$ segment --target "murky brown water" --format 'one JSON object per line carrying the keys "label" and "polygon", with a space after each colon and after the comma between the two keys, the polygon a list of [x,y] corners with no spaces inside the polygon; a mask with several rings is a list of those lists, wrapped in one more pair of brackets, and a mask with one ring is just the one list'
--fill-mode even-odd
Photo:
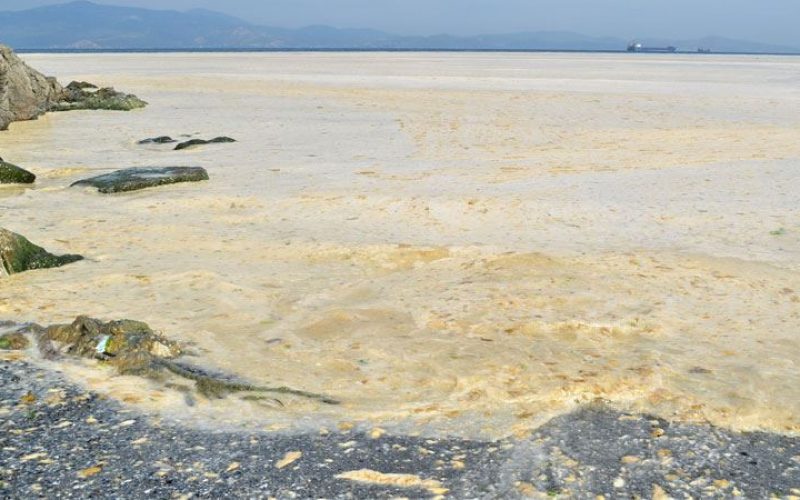
{"label": "murky brown water", "polygon": [[[335,409],[293,399],[281,410],[232,399],[186,407],[180,395],[155,384],[110,375],[94,366],[61,366],[72,376],[128,402],[198,423],[255,425],[271,428],[349,423],[471,436],[519,434],[576,405],[599,398],[626,409],[744,429],[800,431],[800,202],[800,58],[425,54],[170,54],[166,55],[26,55],[26,60],[49,73],[114,85],[152,102],[145,111],[131,113],[75,112],[15,125],[0,137],[2,156],[41,175],[34,189],[0,188],[0,225],[22,233],[51,250],[84,254],[88,261],[56,270],[20,274],[0,282],[0,318],[50,323],[70,321],[75,315],[142,320],[173,338],[195,343],[201,363],[263,382],[332,394],[345,402]],[[96,172],[145,165],[198,165],[208,168],[212,181],[111,196],[64,188],[73,181]],[[229,134],[240,142],[183,152],[134,144],[145,136],[195,134],[206,137]]]}

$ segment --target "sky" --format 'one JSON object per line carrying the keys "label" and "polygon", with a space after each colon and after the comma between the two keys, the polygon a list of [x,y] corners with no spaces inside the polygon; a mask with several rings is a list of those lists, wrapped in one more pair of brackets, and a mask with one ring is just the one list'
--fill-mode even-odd
{"label": "sky", "polygon": [[[373,28],[398,34],[421,35],[444,33],[463,35],[533,31],[573,31],[589,35],[628,38],[694,38],[713,35],[779,44],[800,45],[800,0],[230,0],[94,0],[100,3],[162,9],[179,9],[204,8],[232,14],[256,24],[284,27],[298,27],[316,24],[323,24],[343,28]],[[61,2],[57,0],[0,0],[0,10],[17,10]]]}

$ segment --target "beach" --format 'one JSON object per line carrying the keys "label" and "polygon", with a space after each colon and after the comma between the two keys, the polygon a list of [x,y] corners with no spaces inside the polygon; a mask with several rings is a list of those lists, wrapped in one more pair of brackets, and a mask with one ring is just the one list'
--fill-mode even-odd
{"label": "beach", "polygon": [[[800,118],[800,59],[792,57],[584,54],[418,53],[240,53],[232,54],[25,54],[25,62],[64,81],[85,80],[126,89],[151,103],[146,109],[125,113],[78,111],[13,124],[0,138],[1,155],[38,173],[34,188],[0,187],[0,225],[60,253],[80,253],[87,260],[58,269],[25,273],[2,279],[0,319],[43,324],[67,323],[82,314],[105,319],[133,318],[192,348],[197,363],[250,380],[329,394],[343,402],[335,408],[291,397],[279,408],[237,398],[187,402],[183,393],[141,378],[115,376],[97,363],[32,360],[83,387],[141,411],[197,428],[295,430],[386,428],[397,433],[479,439],[526,438],[551,419],[600,401],[616,410],[727,429],[797,435],[800,428],[800,386],[795,382],[800,350],[800,209],[797,203]],[[128,166],[204,166],[212,180],[109,196],[67,186],[78,179]],[[197,137],[231,136],[239,142],[181,151],[137,141],[164,134]]]}

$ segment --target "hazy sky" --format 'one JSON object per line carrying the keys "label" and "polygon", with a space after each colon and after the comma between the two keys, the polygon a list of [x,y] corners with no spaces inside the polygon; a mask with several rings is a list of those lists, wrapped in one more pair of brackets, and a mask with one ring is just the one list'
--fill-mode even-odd
{"label": "hazy sky", "polygon": [[[97,0],[101,3],[156,8],[172,8],[182,10],[199,7],[225,12],[258,24],[287,27],[295,27],[313,24],[326,24],[338,27],[374,28],[401,34],[432,34],[445,32],[456,34],[503,33],[520,31],[567,30],[592,35],[607,35],[625,38],[646,37],[688,38],[709,35],[718,35],[767,42],[800,45],[800,0]],[[0,10],[15,10],[60,2],[56,0],[0,0]]]}

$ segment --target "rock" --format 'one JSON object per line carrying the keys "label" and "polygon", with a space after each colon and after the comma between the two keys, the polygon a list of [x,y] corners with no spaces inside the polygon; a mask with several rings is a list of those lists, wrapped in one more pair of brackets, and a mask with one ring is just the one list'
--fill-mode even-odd
{"label": "rock", "polygon": [[122,373],[137,372],[146,368],[144,365],[150,362],[144,359],[152,356],[168,359],[176,357],[181,353],[177,343],[168,340],[155,333],[146,323],[129,320],[122,320],[107,322],[81,316],[69,325],[56,325],[46,328],[44,334],[47,340],[60,343],[68,354],[81,357],[91,357],[112,358]]}
{"label": "rock", "polygon": [[74,90],[93,89],[97,89],[97,86],[88,82],[83,81],[79,82],[77,81],[73,81],[65,88],[68,90]]}
{"label": "rock", "polygon": [[183,142],[182,142],[175,147],[175,150],[181,150],[203,145],[215,143],[232,143],[237,141],[229,137],[222,136],[209,140],[197,139],[193,139]]}
{"label": "rock", "polygon": [[0,157],[0,184],[30,184],[34,182],[37,177],[32,173],[15,165],[5,162]]}
{"label": "rock", "polygon": [[0,130],[6,130],[11,122],[35,119],[47,111],[60,97],[63,90],[56,80],[45,76],[31,68],[19,59],[10,48],[0,45]]}
{"label": "rock", "polygon": [[13,332],[0,335],[0,350],[12,351],[23,350],[29,346],[29,342],[26,336],[19,332]]}
{"label": "rock", "polygon": [[142,145],[147,144],[164,144],[177,142],[176,140],[168,136],[160,136],[158,137],[145,139],[138,142],[138,144]]}
{"label": "rock", "polygon": [[103,88],[97,89],[92,85],[85,82],[71,82],[62,92],[57,102],[50,105],[49,111],[92,110],[104,110],[129,111],[145,107],[147,103],[134,95],[122,93],[112,88]]}
{"label": "rock", "polygon": [[19,234],[0,228],[0,269],[9,275],[31,270],[60,267],[83,259],[81,255],[68,255],[58,256],[51,254],[42,248],[35,245]]}
{"label": "rock", "polygon": [[145,167],[141,168],[130,168],[78,181],[71,186],[88,186],[97,188],[100,193],[112,193],[132,191],[163,185],[185,182],[192,182],[210,180],[206,170],[200,167]]}

